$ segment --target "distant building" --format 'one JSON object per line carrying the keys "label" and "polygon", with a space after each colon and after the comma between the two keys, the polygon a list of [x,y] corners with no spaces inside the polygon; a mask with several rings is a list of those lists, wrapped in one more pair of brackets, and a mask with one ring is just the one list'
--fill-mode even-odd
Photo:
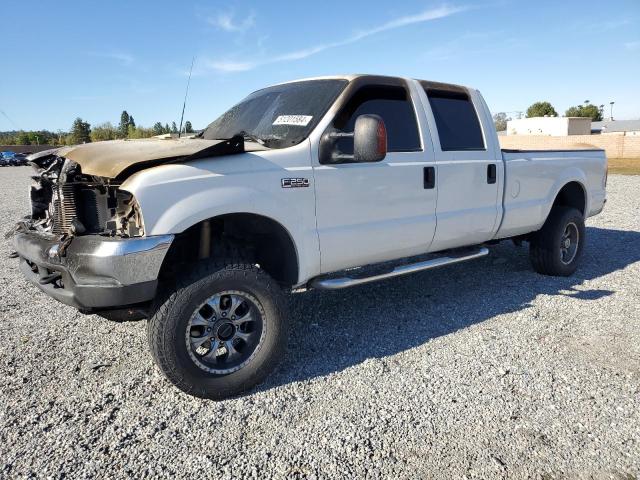
{"label": "distant building", "polygon": [[604,120],[606,121],[592,122],[591,127],[591,134],[607,134],[630,135],[640,135],[640,120]]}
{"label": "distant building", "polygon": [[507,121],[507,135],[528,135],[551,136],[588,135],[591,133],[591,119],[583,117],[534,117],[511,120]]}

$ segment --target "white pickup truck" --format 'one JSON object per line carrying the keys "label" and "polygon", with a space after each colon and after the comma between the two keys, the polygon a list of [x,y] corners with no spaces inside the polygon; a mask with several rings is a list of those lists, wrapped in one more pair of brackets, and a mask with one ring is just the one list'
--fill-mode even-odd
{"label": "white pickup truck", "polygon": [[450,84],[384,76],[352,75],[293,81],[256,91],[218,118],[195,138],[124,140],[86,144],[39,153],[29,158],[37,171],[30,194],[32,213],[16,225],[13,241],[25,275],[47,294],[84,312],[100,314],[108,318],[148,318],[148,337],[153,359],[172,383],[192,395],[218,399],[239,393],[262,381],[284,353],[287,338],[286,293],[308,289],[337,289],[476,258],[488,254],[487,245],[503,239],[529,242],[533,269],[545,275],[571,275],[577,267],[585,241],[584,218],[600,213],[605,203],[607,162],[603,150],[543,151],[501,150],[488,107],[477,90]]}

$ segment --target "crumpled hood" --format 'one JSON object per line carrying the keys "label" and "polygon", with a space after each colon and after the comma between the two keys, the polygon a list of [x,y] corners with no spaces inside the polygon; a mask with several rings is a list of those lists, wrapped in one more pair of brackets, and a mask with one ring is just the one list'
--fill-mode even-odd
{"label": "crumpled hood", "polygon": [[54,155],[71,160],[79,165],[83,174],[112,178],[122,177],[144,168],[164,163],[178,162],[208,156],[216,156],[244,152],[244,143],[241,137],[235,137],[230,140],[209,140],[189,138],[169,139],[150,138],[146,139],[104,141],[60,148],[37,153],[29,156],[28,160],[38,164],[38,159]]}

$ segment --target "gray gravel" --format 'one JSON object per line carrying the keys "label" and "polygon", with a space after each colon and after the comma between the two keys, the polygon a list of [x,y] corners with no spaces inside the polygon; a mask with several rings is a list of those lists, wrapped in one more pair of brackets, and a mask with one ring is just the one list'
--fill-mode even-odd
{"label": "gray gravel", "polygon": [[[15,261],[7,258],[11,245],[2,241],[0,280],[0,477],[178,476],[308,478],[525,478],[635,478],[640,470],[640,176],[610,176],[608,205],[603,214],[588,221],[588,244],[581,268],[572,278],[547,278],[530,271],[526,248],[497,245],[487,259],[341,292],[298,294],[291,299],[293,329],[288,357],[268,382],[244,397],[216,403],[189,397],[172,387],[151,364],[143,322],[112,323],[96,316],[85,316],[46,297],[22,279]],[[4,228],[28,210],[26,193],[30,168],[0,168],[0,210]]]}

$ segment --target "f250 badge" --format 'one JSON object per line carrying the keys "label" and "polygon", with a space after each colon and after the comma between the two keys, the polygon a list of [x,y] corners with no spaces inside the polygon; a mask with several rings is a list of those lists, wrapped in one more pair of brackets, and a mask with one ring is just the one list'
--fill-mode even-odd
{"label": "f250 badge", "polygon": [[292,188],[309,187],[309,180],[306,178],[281,178],[281,184],[282,188]]}

